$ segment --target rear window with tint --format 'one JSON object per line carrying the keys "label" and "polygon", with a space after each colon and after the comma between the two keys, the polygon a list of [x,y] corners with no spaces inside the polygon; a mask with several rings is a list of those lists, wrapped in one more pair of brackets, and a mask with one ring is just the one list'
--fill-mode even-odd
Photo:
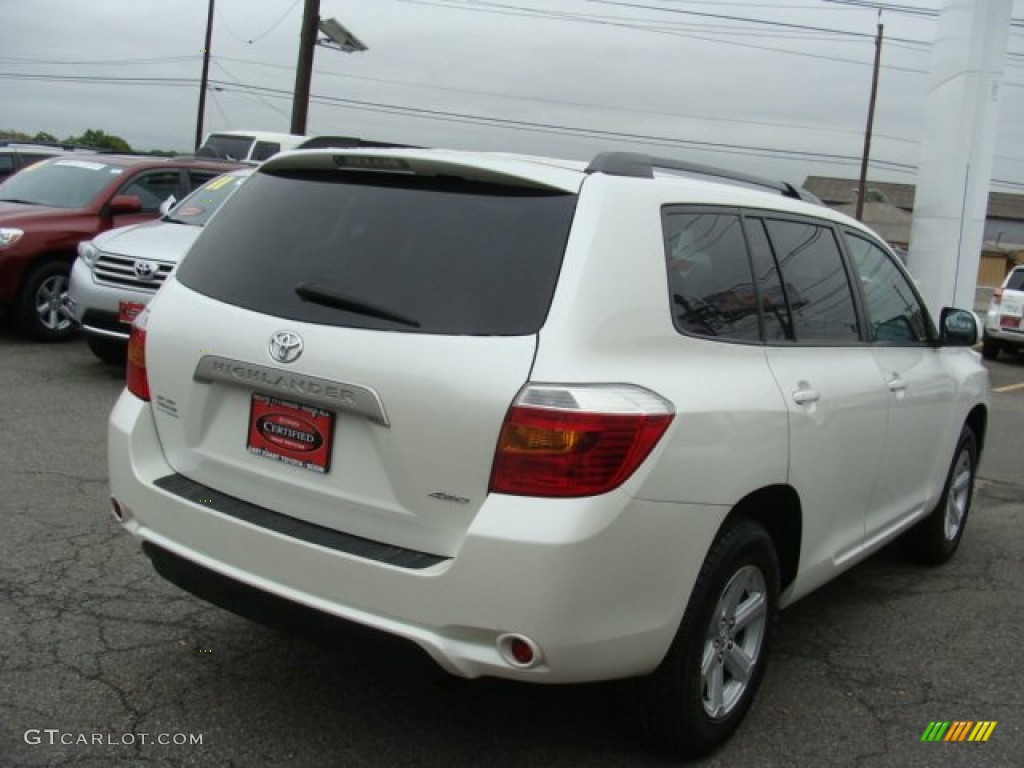
{"label": "rear window with tint", "polygon": [[1024,269],[1020,269],[1012,272],[1009,279],[1006,284],[1005,288],[1012,290],[1024,291]]}
{"label": "rear window with tint", "polygon": [[310,172],[292,175],[256,173],[211,221],[178,270],[178,279],[189,288],[226,303],[296,321],[347,327],[454,335],[528,335],[541,329],[553,294],[577,197],[566,193],[445,178]]}

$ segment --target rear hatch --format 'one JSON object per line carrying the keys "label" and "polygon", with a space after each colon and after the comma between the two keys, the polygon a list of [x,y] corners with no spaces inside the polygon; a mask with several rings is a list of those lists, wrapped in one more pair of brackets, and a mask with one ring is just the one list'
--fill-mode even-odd
{"label": "rear hatch", "polygon": [[1024,269],[1018,268],[1011,272],[1002,288],[998,290],[993,302],[997,318],[997,323],[1001,330],[1024,333]]}
{"label": "rear hatch", "polygon": [[495,443],[508,407],[530,374],[537,342],[555,287],[574,210],[580,174],[546,168],[526,178],[521,163],[478,165],[419,156],[316,152],[274,159],[250,179],[212,220],[155,302],[147,328],[148,374],[158,432],[167,459],[176,472],[196,482],[282,514],[361,537],[442,556],[453,556],[487,493]]}

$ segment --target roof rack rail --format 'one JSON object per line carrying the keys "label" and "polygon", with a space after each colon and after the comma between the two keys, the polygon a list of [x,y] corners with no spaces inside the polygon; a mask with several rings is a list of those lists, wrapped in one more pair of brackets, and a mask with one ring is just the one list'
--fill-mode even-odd
{"label": "roof rack rail", "polygon": [[665,169],[728,180],[774,190],[787,197],[814,203],[821,204],[819,199],[805,190],[785,182],[775,181],[752,175],[711,166],[668,158],[655,157],[641,153],[613,152],[598,153],[586,169],[586,173],[604,173],[608,175],[642,178],[654,178],[654,169]]}

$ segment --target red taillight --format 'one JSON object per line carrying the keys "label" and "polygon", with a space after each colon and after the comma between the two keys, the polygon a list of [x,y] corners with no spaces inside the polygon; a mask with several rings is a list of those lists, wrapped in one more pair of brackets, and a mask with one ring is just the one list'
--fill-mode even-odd
{"label": "red taillight", "polygon": [[579,386],[530,385],[522,392],[508,412],[498,440],[490,487],[493,492],[517,495],[552,497],[579,497],[606,493],[625,482],[650,453],[665,432],[674,417],[670,404],[647,390],[625,385],[583,387]]}
{"label": "red taillight", "polygon": [[1004,292],[1004,288],[1000,287],[1000,288],[995,289],[991,297],[993,305],[997,306],[1001,303],[1001,299]]}
{"label": "red taillight", "polygon": [[146,368],[146,331],[145,327],[146,319],[145,313],[138,317],[133,325],[127,351],[126,380],[126,385],[129,392],[144,401],[151,401]]}

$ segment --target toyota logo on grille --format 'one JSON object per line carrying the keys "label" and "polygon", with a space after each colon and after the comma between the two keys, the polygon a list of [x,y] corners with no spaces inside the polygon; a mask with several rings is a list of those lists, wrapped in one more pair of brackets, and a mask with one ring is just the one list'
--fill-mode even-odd
{"label": "toyota logo on grille", "polygon": [[136,260],[133,269],[135,276],[142,280],[151,280],[156,277],[158,268],[153,262],[145,260]]}
{"label": "toyota logo on grille", "polygon": [[269,349],[270,356],[275,360],[282,363],[290,363],[295,361],[301,354],[303,350],[303,342],[300,336],[294,332],[288,331],[280,331],[273,334],[270,340]]}

